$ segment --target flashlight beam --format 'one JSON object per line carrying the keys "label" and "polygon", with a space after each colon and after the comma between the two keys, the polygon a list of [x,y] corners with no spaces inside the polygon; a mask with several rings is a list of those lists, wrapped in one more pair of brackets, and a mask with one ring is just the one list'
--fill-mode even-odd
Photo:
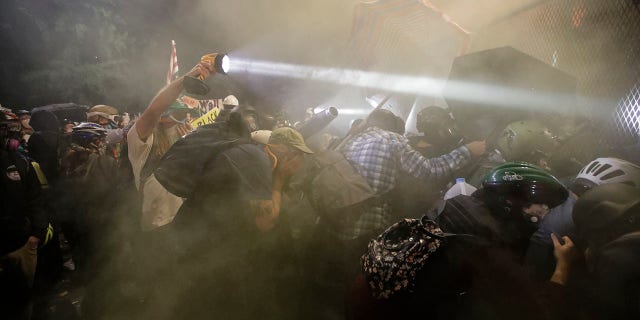
{"label": "flashlight beam", "polygon": [[[609,105],[616,102],[583,97],[578,105],[575,94],[564,93],[540,92],[532,89],[508,87],[467,82],[449,81],[445,79],[389,74],[359,70],[319,67],[243,59],[230,57],[230,72],[317,81],[351,86],[372,88],[384,91],[435,97],[441,96],[446,83],[447,85],[447,98],[483,105],[512,109],[533,110],[547,112],[574,112],[576,105],[589,106],[588,110],[593,113],[603,109],[602,105]],[[596,116],[605,116],[595,113]]]}

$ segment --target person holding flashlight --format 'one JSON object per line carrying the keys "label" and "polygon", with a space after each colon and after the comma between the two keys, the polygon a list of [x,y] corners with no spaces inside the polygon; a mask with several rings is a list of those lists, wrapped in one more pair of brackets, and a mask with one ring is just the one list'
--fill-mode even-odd
{"label": "person holding flashlight", "polygon": [[216,73],[213,65],[207,61],[202,61],[184,76],[177,79],[161,89],[137,121],[129,131],[127,136],[128,150],[128,155],[131,162],[136,186],[143,196],[141,227],[146,231],[168,224],[172,220],[184,200],[168,192],[155,178],[151,172],[164,153],[182,136],[192,130],[185,120],[190,109],[174,103],[184,88],[183,83],[185,76],[205,78]]}

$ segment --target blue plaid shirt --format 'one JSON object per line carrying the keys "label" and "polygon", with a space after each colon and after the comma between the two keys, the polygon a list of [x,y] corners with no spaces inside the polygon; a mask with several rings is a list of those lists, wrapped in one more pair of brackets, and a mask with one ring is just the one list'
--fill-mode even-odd
{"label": "blue plaid shirt", "polygon": [[[450,153],[436,158],[427,159],[409,145],[408,139],[401,135],[383,130],[376,127],[370,127],[347,142],[340,150],[359,173],[366,179],[377,195],[383,195],[395,187],[399,171],[403,171],[419,179],[439,178],[449,174],[467,164],[471,158],[469,150],[464,146],[454,150]],[[382,203],[374,203],[364,208],[362,213],[356,221],[337,230],[337,236],[344,240],[355,239],[366,236],[370,237],[379,232],[393,223],[394,215],[404,215],[404,213],[393,213],[389,203],[382,201]]]}
{"label": "blue plaid shirt", "polygon": [[370,127],[347,142],[340,150],[360,174],[366,179],[377,195],[382,195],[394,188],[399,171],[403,171],[416,178],[426,180],[432,178],[438,178],[449,174],[461,168],[470,161],[471,155],[468,149],[464,146],[458,148],[449,153],[436,158],[427,159],[410,147],[407,137],[375,127]]}

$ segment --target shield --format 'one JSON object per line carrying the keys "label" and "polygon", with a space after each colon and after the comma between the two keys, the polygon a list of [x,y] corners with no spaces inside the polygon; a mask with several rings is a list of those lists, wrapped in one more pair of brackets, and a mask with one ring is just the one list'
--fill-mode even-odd
{"label": "shield", "polygon": [[490,139],[508,123],[525,119],[535,119],[546,113],[555,112],[574,102],[577,79],[535,58],[510,47],[501,47],[472,53],[458,57],[454,61],[443,94],[464,136],[470,139]]}

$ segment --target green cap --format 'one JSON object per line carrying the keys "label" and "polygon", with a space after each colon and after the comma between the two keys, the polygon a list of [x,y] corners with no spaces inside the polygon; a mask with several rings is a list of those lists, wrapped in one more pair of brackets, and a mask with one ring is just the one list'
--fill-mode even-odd
{"label": "green cap", "polygon": [[301,134],[297,131],[289,127],[282,127],[272,131],[271,135],[269,139],[269,144],[275,144],[286,145],[297,149],[305,153],[310,154],[315,153],[305,144],[304,139]]}

